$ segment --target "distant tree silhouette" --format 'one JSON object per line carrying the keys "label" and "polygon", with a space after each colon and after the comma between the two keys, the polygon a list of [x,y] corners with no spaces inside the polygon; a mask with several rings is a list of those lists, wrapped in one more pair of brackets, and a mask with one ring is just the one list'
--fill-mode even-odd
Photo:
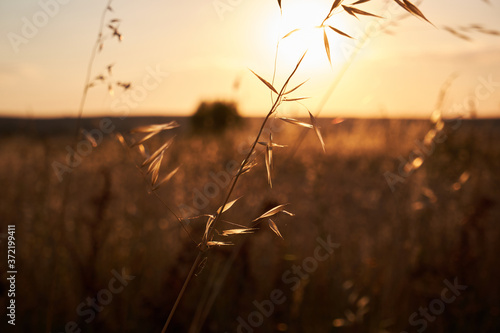
{"label": "distant tree silhouette", "polygon": [[220,101],[210,102],[204,102],[206,101],[200,103],[195,113],[190,120],[192,131],[196,134],[221,134],[229,128],[241,125],[243,121],[242,117],[238,114],[237,105],[233,102]]}

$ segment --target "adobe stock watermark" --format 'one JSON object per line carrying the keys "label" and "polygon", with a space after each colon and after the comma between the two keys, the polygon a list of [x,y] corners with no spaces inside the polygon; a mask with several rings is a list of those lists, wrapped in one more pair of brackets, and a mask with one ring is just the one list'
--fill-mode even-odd
{"label": "adobe stock watermark", "polygon": [[56,161],[53,161],[51,165],[59,181],[62,182],[65,174],[70,173],[82,163],[83,159],[92,153],[94,149],[102,143],[105,134],[110,134],[117,128],[110,118],[102,118],[99,123],[99,128],[95,128],[89,131],[83,130],[84,138],[79,141],[74,148],[68,144],[66,147],[66,154],[64,163]]}
{"label": "adobe stock watermark", "polygon": [[[428,137],[420,141],[415,139],[415,144],[416,148],[411,151],[407,160],[402,156],[398,157],[399,162],[397,174],[386,170],[383,175],[392,192],[395,192],[397,183],[405,183],[407,178],[428,158],[434,153],[437,144],[443,144],[448,138],[444,131],[444,126],[443,129],[430,131],[435,131],[429,141]],[[487,78],[483,77],[478,77],[478,83],[474,90],[474,94],[466,97],[462,102],[453,104],[449,113],[455,118],[447,119],[443,119],[443,123],[449,126],[451,132],[457,131],[460,127],[462,123],[462,118],[467,114],[467,110],[471,104],[478,105],[492,96],[500,86],[500,82],[494,80],[493,76],[491,73]]]}
{"label": "adobe stock watermark", "polygon": [[354,38],[350,39],[344,39],[340,45],[340,49],[343,55],[345,60],[350,59],[357,49],[364,47],[369,44],[371,40],[380,35],[386,27],[383,24],[395,18],[398,13],[401,13],[402,8],[395,2],[389,2],[383,14],[380,15],[382,19],[375,18],[371,20],[361,29],[356,26],[352,28],[356,30],[349,34]]}
{"label": "adobe stock watermark", "polygon": [[[192,204],[180,204],[177,206],[180,212],[180,215],[184,218],[200,215],[203,210],[210,204],[210,200],[215,198],[217,196],[226,188],[230,185],[233,178],[237,175],[241,163],[233,159],[226,163],[224,170],[217,172],[209,172],[209,178],[211,179],[200,188],[193,188]],[[251,136],[247,136],[247,141],[242,141],[237,148],[238,152],[241,156],[248,154],[251,146],[255,138]],[[270,133],[276,134],[282,131],[284,124],[280,124],[279,126],[272,126],[272,128],[265,128],[261,134],[261,138],[269,137]]]}
{"label": "adobe stock watermark", "polygon": [[134,86],[130,89],[127,90],[111,102],[111,110],[115,113],[120,114],[120,119],[123,120],[129,115],[130,111],[136,109],[146,100],[150,93],[158,89],[165,79],[169,76],[169,72],[163,72],[158,63],[154,68],[148,65],[145,69],[146,74],[143,77],[140,85]]}
{"label": "adobe stock watermark", "polygon": [[[461,292],[466,290],[468,286],[459,284],[456,276],[452,283],[446,279],[442,282],[447,286],[441,290],[440,298],[436,298],[430,301],[427,307],[420,307],[417,312],[412,313],[409,317],[408,321],[411,326],[416,327],[416,331],[419,333],[423,332],[427,329],[429,321],[431,323],[435,321],[437,317],[443,313],[448,305],[454,302],[461,294]],[[406,331],[401,331],[401,333],[409,333]]]}
{"label": "adobe stock watermark", "polygon": [[[83,138],[73,147],[69,145],[65,146],[66,153],[64,162],[53,161],[51,165],[54,172],[59,182],[63,181],[65,174],[70,173],[82,163],[84,159],[92,153],[103,141],[106,134],[112,134],[117,127],[111,118],[101,118],[98,128],[91,129],[90,131],[82,130]],[[119,113],[120,120],[126,119],[132,109],[137,108],[140,104],[146,100],[149,93],[157,89],[169,74],[168,72],[163,72],[158,64],[154,69],[150,65],[145,68],[146,74],[142,80],[141,85],[129,89],[111,102],[111,110],[115,113]]]}
{"label": "adobe stock watermark", "polygon": [[217,173],[213,172],[209,172],[209,176],[212,181],[207,182],[201,189],[197,188],[193,188],[193,196],[192,205],[182,204],[178,205],[182,217],[186,218],[199,215],[201,211],[209,205],[211,199],[215,198],[220,192],[228,186],[233,178],[238,172],[240,164],[235,160],[231,160],[226,163],[225,169]]}
{"label": "adobe stock watermark", "polygon": [[[283,273],[281,278],[284,283],[293,291],[297,290],[303,281],[305,280],[318,269],[320,263],[325,261],[334,253],[334,249],[340,248],[340,244],[332,242],[329,234],[325,239],[318,237],[316,240],[318,244],[314,250],[313,255],[304,259],[300,265],[294,265]],[[274,312],[277,305],[283,304],[287,299],[283,290],[279,289],[275,289],[270,292],[269,298],[260,302],[256,300],[252,302],[256,310],[250,313],[244,318],[240,316],[237,319],[238,325],[236,331],[238,333],[252,333],[258,331],[257,328],[261,326],[264,322],[265,318],[269,318]]]}
{"label": "adobe stock watermark", "polygon": [[213,0],[212,4],[216,13],[221,21],[223,21],[226,12],[233,12],[237,6],[238,6],[244,1],[242,0]]}
{"label": "adobe stock watermark", "polygon": [[40,30],[47,26],[51,18],[53,18],[60,12],[61,6],[67,4],[72,0],[39,0],[38,2],[39,10],[29,17],[24,16],[20,19],[22,24],[19,33],[10,31],[6,35],[7,39],[8,39],[13,50],[17,54],[19,51],[21,45],[29,43],[29,41],[37,36]]}
{"label": "adobe stock watermark", "polygon": [[[106,288],[99,290],[94,298],[88,297],[76,307],[76,314],[84,319],[85,324],[89,324],[96,318],[97,314],[103,311],[105,306],[109,305],[113,301],[114,296],[122,292],[125,288],[136,276],[126,274],[123,268],[121,274],[113,269],[111,272],[113,276],[109,281]],[[70,321],[65,324],[63,333],[79,333],[83,331],[75,321]]]}

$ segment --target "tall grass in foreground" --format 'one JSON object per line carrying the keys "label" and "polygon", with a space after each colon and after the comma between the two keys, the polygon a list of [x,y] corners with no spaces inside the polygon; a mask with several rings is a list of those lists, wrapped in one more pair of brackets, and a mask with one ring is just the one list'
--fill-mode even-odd
{"label": "tall grass in foreground", "polygon": [[[162,333],[166,331],[193,275],[206,262],[206,253],[213,247],[233,245],[233,243],[226,240],[228,236],[240,236],[255,232],[257,226],[265,220],[272,231],[281,238],[282,236],[277,225],[271,218],[280,213],[293,214],[285,210],[287,203],[281,203],[271,208],[251,221],[247,224],[236,223],[223,220],[221,216],[236,203],[239,198],[232,198],[235,187],[243,174],[250,172],[253,167],[257,165],[256,154],[258,143],[265,147],[264,158],[267,174],[267,182],[272,188],[273,160],[273,149],[284,146],[273,141],[272,128],[268,129],[269,136],[262,139],[262,134],[272,116],[288,123],[309,129],[313,129],[318,138],[322,148],[325,152],[325,143],[315,118],[312,113],[308,110],[310,121],[309,123],[287,117],[278,117],[278,109],[283,102],[298,102],[305,97],[289,97],[289,95],[298,90],[306,81],[290,88],[289,84],[307,53],[307,50],[298,61],[295,67],[280,88],[276,89],[274,80],[277,71],[279,40],[276,47],[275,63],[272,80],[268,81],[256,73],[252,72],[271,92],[272,105],[263,121],[251,146],[238,168],[218,209],[214,213],[188,218],[182,218],[158,195],[157,190],[171,179],[180,168],[177,167],[160,179],[160,170],[165,153],[172,144],[173,138],[163,144],[150,155],[145,153],[144,143],[163,131],[178,127],[175,122],[140,127],[131,132],[144,134],[138,139],[134,139],[130,145],[122,135],[117,136],[124,146],[137,146],[145,160],[138,166],[144,176],[150,175],[150,190],[176,219],[195,244],[197,243],[198,253],[191,267],[175,301],[163,328]],[[350,5],[344,5],[342,0],[335,0],[326,16],[316,28],[323,30],[325,52],[331,65],[330,47],[327,30],[348,38],[352,38],[348,34],[332,26],[330,22],[336,14],[345,13],[354,17],[363,16],[381,18],[379,16],[358,8],[357,6],[367,1],[358,1]],[[187,221],[202,217],[206,220],[204,231],[200,241],[196,242],[186,227]],[[419,9],[409,1],[405,0],[401,1],[395,0],[405,11],[428,21]],[[282,38],[288,38],[299,29],[294,29]],[[222,223],[231,224],[229,229],[221,227]],[[277,1],[281,11],[281,1]]]}
{"label": "tall grass in foreground", "polygon": [[[142,159],[138,166],[151,192],[175,218],[189,238],[189,246],[185,250],[198,253],[190,267],[180,290],[166,321],[162,331],[166,331],[194,275],[205,267],[207,256],[214,248],[233,245],[227,238],[244,237],[255,232],[261,224],[266,224],[277,236],[282,237],[275,215],[288,213],[285,201],[272,200],[273,204],[260,213],[253,207],[246,208],[247,212],[255,218],[246,219],[248,223],[235,223],[226,219],[231,207],[246,199],[234,195],[237,185],[241,186],[242,176],[256,169],[258,165],[258,158],[263,158],[267,185],[273,188],[273,175],[276,169],[276,150],[284,146],[282,141],[276,139],[269,121],[282,121],[299,127],[314,131],[324,153],[326,140],[320,131],[319,120],[308,110],[309,122],[290,118],[280,113],[279,107],[284,103],[299,103],[304,97],[293,97],[305,82],[290,86],[290,82],[300,67],[301,61],[308,55],[304,53],[289,76],[279,90],[274,78],[267,80],[254,72],[258,79],[269,88],[272,98],[272,105],[265,118],[255,131],[257,133],[247,155],[243,157],[238,169],[220,203],[212,213],[199,216],[183,217],[159,194],[159,190],[171,184],[182,170],[183,165],[173,165],[166,173],[162,167],[167,159],[167,152],[173,149],[173,137],[166,141],[155,140],[164,132],[176,128],[178,124],[171,122],[165,124],[142,126],[132,131],[131,136],[118,136],[125,146],[136,148]],[[100,31],[91,55],[78,115],[79,120],[83,112],[89,88],[102,83],[112,95],[116,86],[128,89],[130,84],[111,81],[112,63],[92,79],[93,63],[106,38],[122,38],[118,28],[119,20],[112,18],[106,28],[106,15],[112,10],[109,1],[103,13],[100,25]],[[343,5],[341,0],[335,0],[324,20],[316,27],[323,31],[325,56],[331,63],[329,34],[334,33],[350,39],[349,32],[339,31],[332,22],[337,14],[344,14],[356,17],[378,16],[358,8],[366,1],[358,1],[349,5]],[[107,204],[111,206],[109,190],[114,175],[109,168],[103,168],[101,172],[104,184],[95,213],[96,219],[91,223],[87,223],[92,243],[90,261],[97,261],[96,245],[109,237],[109,229],[100,229],[99,221],[103,221]],[[211,282],[216,281],[217,291],[207,297],[206,308],[197,308],[193,316],[198,325],[192,331],[199,331],[220,289],[224,286],[224,276],[219,277],[211,270]],[[92,277],[93,269],[82,264],[75,247],[65,243],[69,255],[75,259],[82,273],[86,290],[96,291]],[[327,176],[324,170],[325,166],[317,167],[306,161],[301,161],[304,165],[298,168],[302,172],[307,173],[308,180]],[[406,12],[427,20],[417,7],[410,2],[395,0]],[[227,275],[235,256],[240,250],[245,251],[242,241],[235,246],[230,262],[224,266],[222,275]],[[70,183],[68,179],[59,221],[64,224]],[[204,226],[201,233],[195,235],[189,226],[198,222],[203,219]],[[340,283],[336,282],[338,286],[342,285],[345,289],[360,296],[360,291],[348,283]],[[360,309],[366,310],[366,299],[364,295],[357,300]],[[309,192],[313,199],[321,203],[321,198],[316,197],[322,190],[316,189]],[[319,214],[313,218],[319,229],[325,230]],[[369,265],[374,264],[363,249],[359,254]],[[436,128],[442,126],[442,120],[438,114],[434,120]],[[336,327],[348,322],[336,315]],[[325,97],[325,102],[339,81],[333,83]],[[146,148],[146,144],[157,145],[151,155]],[[377,302],[377,290],[371,290],[372,302]],[[276,51],[274,73],[278,71],[279,58]],[[351,160],[346,162],[346,169],[357,162]],[[294,30],[282,38],[293,38]],[[279,170],[278,176],[286,175],[286,170]],[[376,200],[370,197],[362,206]],[[62,242],[65,237],[62,231],[58,240]],[[360,198],[361,194],[356,192],[352,199]],[[79,124],[75,141],[80,138]],[[110,35],[105,35],[103,29],[110,29]],[[373,166],[358,167],[365,171]],[[51,326],[51,321],[47,320],[47,331]],[[401,234],[409,233],[413,231],[401,230]],[[48,319],[52,317],[50,305]],[[293,305],[300,307],[301,300]],[[466,181],[459,179],[461,186]],[[356,178],[352,175],[351,181],[355,182]],[[463,236],[463,242],[467,241],[467,236]],[[432,192],[426,191],[428,198]],[[55,302],[52,296],[50,304]],[[311,217],[303,214],[302,218]],[[356,324],[363,328],[363,323]],[[297,145],[293,148],[292,153],[296,150]],[[276,49],[280,49],[278,41]],[[321,186],[315,182],[316,188]],[[329,285],[325,280],[323,285]],[[91,142],[93,138],[86,138]],[[281,1],[278,2],[281,10]]]}
{"label": "tall grass in foreground", "polygon": [[[93,265],[86,265],[77,246],[67,241],[68,230],[65,224],[73,182],[73,167],[72,163],[82,158],[77,156],[77,145],[83,136],[94,148],[98,145],[95,139],[82,129],[82,118],[88,97],[88,93],[91,88],[100,85],[106,86],[109,94],[113,96],[115,87],[120,87],[126,90],[130,88],[130,83],[115,81],[112,74],[114,63],[109,64],[97,74],[94,71],[94,64],[99,53],[103,50],[105,41],[114,38],[121,42],[123,37],[119,30],[121,19],[114,17],[109,17],[113,10],[112,4],[113,0],[107,0],[100,17],[97,37],[91,51],[87,65],[83,88],[77,113],[74,138],[70,144],[72,148],[67,157],[68,165],[63,173],[64,181],[61,207],[57,219],[62,227],[54,231],[56,244],[64,244],[65,249],[75,262],[82,274],[85,289],[93,293],[97,292],[98,288],[95,283],[96,269]],[[84,224],[92,239],[92,244],[89,256],[91,262],[96,262],[100,250],[98,244],[106,238],[111,229],[102,225],[105,210],[110,199],[109,194],[110,180],[111,176],[109,170],[104,169],[100,172],[105,179],[106,184],[100,198],[101,204],[97,205],[95,219]],[[59,282],[59,273],[62,269],[58,261],[54,261],[53,268],[55,278],[51,281],[50,294],[47,309],[46,332],[50,330],[52,325],[55,289]],[[63,181],[60,174],[58,174],[59,181]],[[60,171],[54,168],[56,172]]]}
{"label": "tall grass in foreground", "polygon": [[[234,196],[246,195],[223,215],[224,220],[245,221],[255,217],[277,202],[307,203],[287,206],[296,215],[273,218],[285,241],[264,228],[246,237],[245,242],[234,240],[235,246],[210,250],[205,268],[197,278],[193,278],[169,327],[173,331],[184,331],[208,312],[202,332],[231,332],[235,330],[237,316],[246,316],[255,310],[251,302],[264,300],[275,287],[284,290],[288,299],[262,327],[261,332],[273,332],[285,322],[290,332],[318,331],[375,332],[381,324],[387,332],[411,331],[407,317],[441,293],[443,279],[459,275],[459,281],[471,287],[427,328],[435,332],[492,332],[500,326],[495,310],[499,305],[497,280],[500,276],[496,256],[499,250],[500,227],[498,159],[500,134],[498,121],[464,119],[461,128],[455,132],[445,125],[447,141],[437,145],[434,153],[393,194],[382,176],[386,170],[398,170],[398,155],[407,156],[414,147],[414,138],[423,139],[432,127],[426,120],[346,120],[340,125],[331,124],[331,119],[318,119],[326,146],[337,148],[324,154],[315,137],[307,137],[300,152],[292,160],[276,159],[273,189],[267,185],[265,164],[261,163],[242,177]],[[72,134],[28,137],[19,135],[0,136],[0,184],[6,185],[0,211],[5,221],[19,221],[19,235],[23,245],[17,254],[24,268],[18,280],[20,329],[25,332],[43,331],[46,326],[46,312],[36,310],[43,301],[53,299],[51,332],[63,332],[65,323],[77,319],[74,308],[88,297],[96,297],[86,284],[90,282],[99,289],[108,285],[110,268],[125,268],[137,278],[102,311],[93,323],[80,325],[82,332],[159,332],[165,320],[164,308],[170,308],[197,254],[193,243],[175,220],[166,216],[165,208],[144,194],[144,182],[117,142],[108,139],[74,175],[65,224],[61,225],[54,217],[58,216],[63,186],[51,172],[50,161],[61,156],[60,143],[73,139]],[[255,118],[242,130],[229,132],[227,138],[190,137],[184,126],[175,130],[179,144],[172,145],[169,151],[170,165],[183,165],[166,186],[157,190],[167,202],[190,202],[194,188],[209,181],[209,172],[214,172],[237,152],[238,143],[259,130],[260,123]],[[311,255],[317,235],[330,234],[342,247],[294,292],[279,280],[284,271]],[[357,313],[357,301],[363,297],[369,297],[368,312],[360,322],[340,328],[331,327],[334,319],[345,319],[349,325],[345,310]],[[112,229],[106,238],[100,231],[94,241],[86,226],[97,220],[97,202],[105,203],[103,219],[95,226]],[[299,129],[292,127],[275,135],[277,142],[290,142],[301,133]],[[78,251],[79,261],[53,236],[64,227],[66,240]],[[197,240],[201,239],[205,227],[195,220],[187,227]],[[224,280],[220,280],[236,248],[241,248]],[[465,170],[471,175],[459,190],[453,190]],[[93,241],[98,242],[99,251],[95,260],[89,256]],[[207,305],[221,281],[221,290],[209,310]],[[219,203],[213,202],[206,209],[216,211]],[[108,186],[102,171],[110,170]],[[150,143],[160,145],[164,138],[158,137]],[[51,267],[55,261],[61,266],[56,273]],[[93,279],[87,281],[79,266]],[[101,201],[106,190],[110,200]],[[53,280],[57,280],[56,288],[50,289]],[[32,264],[35,253],[38,264]]]}

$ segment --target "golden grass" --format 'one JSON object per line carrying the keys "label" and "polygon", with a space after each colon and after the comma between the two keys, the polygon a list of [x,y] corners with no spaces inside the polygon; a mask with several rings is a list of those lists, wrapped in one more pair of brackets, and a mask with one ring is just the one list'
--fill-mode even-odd
{"label": "golden grass", "polygon": [[[252,312],[252,300],[264,300],[274,288],[288,288],[281,280],[282,273],[312,253],[317,235],[331,235],[343,247],[310,277],[302,289],[286,294],[288,301],[263,325],[262,331],[273,331],[278,324],[286,323],[290,329],[331,330],[335,319],[348,320],[344,312],[348,309],[357,314],[356,303],[369,296],[369,314],[349,328],[353,333],[375,330],[383,323],[389,331],[406,330],[408,316],[441,291],[443,279],[459,275],[477,292],[454,304],[431,327],[438,332],[450,331],[458,318],[462,318],[464,330],[499,326],[492,312],[498,305],[497,293],[493,292],[498,272],[495,264],[500,230],[496,221],[500,216],[497,204],[489,205],[481,202],[487,199],[495,201],[498,196],[498,122],[465,121],[460,129],[452,134],[394,194],[383,180],[383,172],[396,167],[398,155],[408,155],[415,137],[423,138],[431,126],[425,121],[347,120],[335,126],[320,118],[326,146],[339,148],[322,151],[315,136],[311,133],[293,159],[285,161],[291,147],[284,147],[275,156],[274,167],[277,174],[271,191],[267,182],[265,165],[261,161],[233,193],[239,200],[224,212],[224,220],[240,223],[263,215],[281,202],[290,202],[286,209],[296,214],[293,218],[286,215],[266,216],[249,237],[240,240],[234,236],[220,236],[234,243],[239,252],[222,282],[225,263],[232,255],[233,247],[211,251],[207,258],[205,267],[190,284],[171,327],[189,328],[202,294],[220,284],[223,289],[214,300],[204,325],[204,331],[234,331],[237,317]],[[25,318],[26,331],[36,331],[45,326],[48,311],[36,316],[29,310],[42,298],[52,304],[52,332],[75,318],[75,307],[90,294],[90,286],[101,287],[109,278],[109,267],[125,267],[138,278],[100,315],[100,324],[81,326],[88,330],[107,330],[158,331],[163,323],[165,311],[174,301],[196,255],[194,243],[161,206],[147,195],[144,183],[117,141],[106,139],[75,173],[67,202],[67,218],[62,225],[56,218],[62,205],[61,186],[51,171],[50,161],[61,158],[60,144],[71,141],[70,137],[1,137],[0,180],[5,192],[0,208],[4,224],[15,221],[22,246],[18,255],[20,264],[32,262],[33,254],[38,254],[37,266],[24,264],[23,274],[19,276],[19,315]],[[185,143],[170,147],[171,164],[184,166],[159,192],[167,202],[192,203],[194,189],[211,180],[209,172],[218,171],[237,149],[237,145],[259,127],[257,120],[238,134],[228,133],[234,140],[228,147],[220,146],[221,139],[188,137],[178,132],[178,139]],[[187,227],[195,239],[201,239],[206,229],[205,220],[192,220]],[[288,127],[273,140],[293,142],[295,127]],[[216,212],[220,207],[223,193],[213,198],[202,213]],[[285,242],[267,230],[269,216],[278,227]],[[219,145],[213,158],[199,160],[199,154]],[[374,145],[368,133],[391,138]],[[242,228],[220,224],[219,231]],[[346,291],[342,286],[348,279],[354,286]],[[56,235],[65,229],[65,241]],[[59,284],[50,287],[56,277]],[[479,319],[473,307],[483,315]],[[153,143],[160,145],[164,137]]]}

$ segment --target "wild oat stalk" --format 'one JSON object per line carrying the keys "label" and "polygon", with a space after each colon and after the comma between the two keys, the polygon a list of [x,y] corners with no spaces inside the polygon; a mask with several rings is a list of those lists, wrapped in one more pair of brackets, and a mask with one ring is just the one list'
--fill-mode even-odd
{"label": "wild oat stalk", "polygon": [[[263,144],[266,148],[265,163],[267,171],[268,184],[272,187],[271,173],[273,161],[272,157],[273,147],[280,146],[274,143],[271,134],[267,142],[259,141],[270,117],[275,114],[282,102],[288,101],[297,102],[305,97],[293,98],[287,98],[287,95],[295,91],[305,83],[305,81],[287,91],[288,84],[297,71],[307,52],[303,54],[279,91],[274,86],[279,40],[276,47],[274,71],[271,83],[252,71],[262,83],[270,89],[272,105],[261,125],[248,153],[240,164],[238,171],[231,181],[231,184],[218,210],[212,215],[204,215],[207,219],[204,233],[198,247],[199,251],[162,329],[162,333],[166,331],[181,300],[204,254],[213,246],[233,245],[231,243],[212,239],[223,213],[231,207],[238,199],[230,201],[232,195],[241,175],[247,172],[256,164],[253,159],[257,144]],[[361,0],[349,5],[343,5],[341,0],[334,0],[332,7],[321,24],[317,28],[323,29],[325,51],[331,65],[330,46],[328,39],[327,30],[348,38],[353,38],[346,33],[332,26],[328,22],[334,14],[342,11],[354,17],[363,16],[368,16],[380,18],[381,17],[355,7],[369,0]],[[171,139],[151,155],[143,154],[146,159],[139,168],[147,168],[146,175],[151,174],[151,183],[152,191],[158,199],[162,200],[155,190],[163,183],[169,180],[175,173],[176,169],[169,174],[158,184],[159,172],[162,161],[163,155],[170,145]],[[324,141],[317,125],[316,120],[312,113],[308,111],[310,118],[310,124],[292,118],[280,117],[281,120],[295,125],[314,130],[324,151],[325,147]],[[254,226],[267,217],[269,226],[273,232],[282,237],[277,226],[269,217],[281,212],[291,214],[284,210],[285,205],[278,205],[253,220]],[[419,9],[408,0],[394,0],[408,12],[423,19],[428,21]],[[143,153],[142,143],[159,133],[162,129],[155,124],[141,131],[147,133],[137,144]],[[255,229],[239,225],[239,229],[225,230],[219,235],[223,236],[232,235],[241,235],[253,232]],[[162,201],[162,202],[176,218],[184,228],[184,222]],[[299,29],[294,29],[282,38],[287,38]],[[281,11],[281,1],[277,1]],[[125,143],[123,137],[121,137],[121,143]],[[273,98],[275,93],[277,99]]]}
{"label": "wild oat stalk", "polygon": [[[166,331],[193,275],[202,262],[203,255],[213,246],[233,245],[231,243],[214,239],[214,233],[220,223],[222,214],[230,208],[238,199],[230,201],[232,195],[241,175],[247,172],[256,164],[253,160],[257,144],[265,145],[265,162],[268,183],[272,188],[273,147],[283,147],[273,142],[272,133],[267,141],[259,141],[271,116],[276,114],[278,108],[282,102],[297,102],[305,98],[288,98],[287,96],[302,86],[304,82],[287,91],[287,86],[299,67],[306,53],[304,53],[279,91],[274,87],[278,60],[278,53],[280,40],[278,39],[276,47],[272,80],[269,82],[254,72],[258,79],[266,85],[270,91],[272,105],[261,125],[256,137],[249,151],[241,163],[219,208],[214,215],[203,215],[207,220],[201,242],[197,244],[199,250],[197,255],[163,327],[162,333]],[[143,143],[162,131],[172,128],[177,124],[167,123],[168,124],[145,126],[134,131],[146,134],[132,145],[138,147],[145,160],[138,168],[146,179],[150,175],[150,183],[151,191],[179,222],[194,243],[196,243],[186,228],[184,219],[179,217],[158,194],[156,190],[169,181],[179,169],[178,167],[171,171],[160,180],[159,174],[164,155],[173,140],[167,142],[150,155],[145,153]],[[322,29],[325,51],[330,64],[332,63],[328,33],[334,33],[347,38],[354,38],[350,35],[329,23],[334,14],[345,13],[359,19],[360,16],[383,18],[379,16],[356,7],[370,0],[360,0],[348,5],[342,4],[343,0],[334,0],[331,8],[323,20],[316,28]],[[331,85],[320,104],[317,116],[361,47],[371,37],[365,34],[361,39],[347,63],[342,69],[341,73]],[[310,121],[309,123],[295,119],[284,117],[278,118],[283,121],[309,129],[314,129],[324,151],[325,145],[314,115],[308,110]],[[263,214],[252,221],[254,225],[266,218],[272,231],[282,238],[277,225],[269,218],[280,212],[291,214],[284,210],[285,205],[278,205]],[[408,13],[432,24],[424,15],[417,6],[408,0],[393,0]],[[224,230],[217,233],[221,236],[250,234],[256,229],[241,225],[236,225],[240,228]],[[472,26],[468,29],[489,34],[497,34],[497,32],[484,29],[480,26]],[[293,29],[281,39],[288,38],[300,29]],[[439,118],[436,122],[436,127],[442,126]],[[122,36],[114,29],[113,36]],[[278,4],[282,14],[282,3],[278,0]],[[84,91],[84,98],[89,86],[87,85]],[[97,51],[97,45],[101,45],[98,41],[93,52]],[[120,141],[125,144],[124,138],[120,136]],[[382,31],[391,23],[381,27]],[[88,84],[90,76],[86,78]],[[82,110],[85,97],[82,102]]]}
{"label": "wild oat stalk", "polygon": [[[229,189],[222,203],[216,213],[215,217],[211,216],[208,219],[206,229],[202,241],[198,246],[199,252],[190,270],[182,288],[173,306],[162,330],[162,333],[166,332],[169,324],[182,297],[200,262],[203,255],[212,246],[228,244],[224,242],[215,242],[211,240],[216,226],[223,212],[225,211],[235,187],[242,174],[246,173],[249,169],[250,161],[253,154],[268,120],[276,111],[283,100],[284,96],[291,92],[287,92],[286,89],[292,77],[294,76],[306,54],[305,52],[298,62],[296,66],[283,85],[279,92],[267,81],[258,75],[254,73],[270,90],[277,94],[277,97],[261,125],[257,135],[248,153],[241,163],[238,171],[232,181]],[[265,214],[259,218],[264,218]]]}
{"label": "wild oat stalk", "polygon": [[[81,121],[89,89],[100,76],[101,78],[104,83],[104,75],[99,75],[96,79],[91,80],[95,60],[99,51],[102,50],[103,43],[106,38],[104,34],[104,30],[106,22],[107,13],[113,10],[111,6],[112,0],[108,0],[101,15],[98,33],[98,37],[92,49],[87,67],[84,85],[78,109],[77,116],[74,139],[72,144],[74,153],[81,134]],[[71,188],[72,172],[70,172],[67,177],[63,190],[61,209],[58,217],[59,225],[64,225],[65,217],[69,199],[70,197],[69,193]],[[48,332],[52,324],[53,298],[54,293],[51,293],[51,297],[47,309],[47,321],[46,328]],[[117,36],[120,41],[122,37],[118,30],[119,19],[111,19],[108,23],[108,27],[117,33],[112,36]],[[65,229],[61,228],[55,232],[56,244],[61,243],[64,238]],[[54,271],[54,279],[52,279],[50,289],[53,290],[57,283],[57,277],[60,275],[55,272],[59,269],[58,263],[56,260]],[[89,136],[85,138],[95,147],[95,140]],[[111,71],[113,64],[107,66],[108,75],[111,76]],[[111,87],[111,83],[108,83],[108,87]],[[131,84],[126,84],[129,88]]]}
{"label": "wild oat stalk", "polygon": [[[73,144],[73,152],[75,152],[81,133],[81,122],[84,109],[88,94],[88,90],[97,83],[102,82],[107,84],[109,92],[112,93],[113,82],[109,80],[111,76],[113,64],[108,65],[106,68],[107,74],[99,74],[93,79],[91,79],[95,60],[98,52],[102,50],[106,36],[104,33],[105,24],[106,24],[107,13],[113,10],[111,6],[112,0],[108,0],[105,8],[102,13],[100,21],[97,39],[92,49],[87,68],[83,91],[80,100],[77,116],[77,120],[75,134]],[[71,181],[71,172],[70,172],[64,188],[63,197],[62,208],[60,212],[60,222],[64,221],[65,210],[69,196],[69,192]],[[119,33],[117,24],[121,21],[115,18],[109,21],[107,27],[114,31],[112,36],[117,36],[120,41],[123,39],[122,35]],[[124,83],[118,82],[113,84],[121,86],[125,89],[130,88],[130,83]],[[90,135],[85,138],[95,147],[96,145],[95,141]]]}
{"label": "wild oat stalk", "polygon": [[[77,115],[77,123],[75,137],[75,145],[79,138],[80,134],[81,120],[86,102],[87,100],[88,90],[98,82],[107,82],[106,78],[111,76],[113,64],[111,64],[106,67],[107,75],[103,73],[98,75],[93,79],[92,79],[94,63],[97,57],[97,54],[103,49],[104,41],[110,36],[103,34],[106,27],[112,31],[111,38],[116,36],[119,41],[123,40],[123,36],[118,29],[120,20],[115,18],[106,21],[108,12],[113,12],[111,5],[113,0],[108,0],[104,10],[101,15],[99,26],[98,35],[91,52],[85,78],[83,91],[81,97]],[[109,81],[107,83],[109,93],[113,95],[113,83]],[[116,84],[121,86],[126,89],[130,88],[130,84],[118,82]]]}

